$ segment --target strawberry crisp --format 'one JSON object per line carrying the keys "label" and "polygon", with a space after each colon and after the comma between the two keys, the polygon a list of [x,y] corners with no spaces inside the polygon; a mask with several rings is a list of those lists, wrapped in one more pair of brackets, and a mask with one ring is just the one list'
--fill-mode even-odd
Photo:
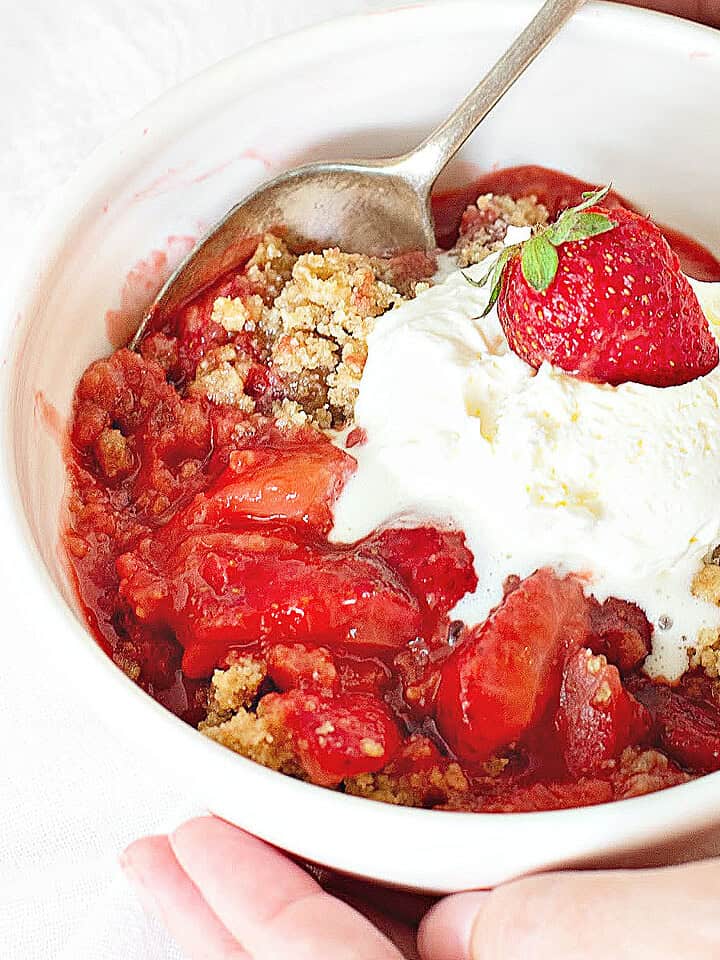
{"label": "strawberry crisp", "polygon": [[[434,499],[427,511],[393,508],[342,536],[350,497],[381,510],[378,488],[363,486],[381,429],[368,413],[378,380],[374,337],[405,316],[411,325],[452,268],[459,296],[484,298],[484,315],[496,318],[477,348],[534,383],[550,376],[558,397],[576,388],[602,396],[666,398],[712,374],[718,363],[718,345],[689,279],[720,281],[720,265],[705,248],[649,221],[618,195],[534,166],[495,172],[468,189],[435,198],[439,254],[413,253],[382,259],[331,249],[315,251],[279,230],[260,237],[253,255],[146,335],[136,353],[124,348],[90,365],[76,387],[68,455],[69,494],[63,539],[89,626],[113,662],[160,703],[217,743],[274,770],[346,793],[390,803],[458,811],[509,812],[575,807],[642,795],[720,768],[720,564],[716,543],[698,547],[682,601],[699,605],[696,623],[658,608],[629,586],[600,589],[592,564],[558,555],[522,553],[493,586],[482,536]],[[529,492],[531,510],[583,518],[589,544],[609,512],[589,480],[581,493]],[[457,416],[474,416],[472,442],[500,450],[503,426],[485,392],[481,404],[466,394]],[[683,670],[657,669],[662,633],[676,629]],[[461,499],[465,510],[484,509],[485,477],[479,473]],[[556,442],[559,420],[533,412],[536,433],[545,445]],[[384,415],[410,420],[399,386]],[[431,414],[412,429],[435,430]]]}

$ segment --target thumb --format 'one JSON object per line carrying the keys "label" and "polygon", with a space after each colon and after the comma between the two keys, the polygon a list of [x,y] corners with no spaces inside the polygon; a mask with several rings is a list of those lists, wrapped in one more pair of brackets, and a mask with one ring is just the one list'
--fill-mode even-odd
{"label": "thumb", "polygon": [[419,926],[417,939],[418,949],[422,960],[472,960],[471,945],[475,925],[482,913],[483,907],[490,893],[480,891],[456,894],[438,902],[425,916]]}
{"label": "thumb", "polygon": [[711,26],[720,26],[720,12],[718,8],[717,0],[623,0],[630,4],[672,14],[701,22]]}
{"label": "thumb", "polygon": [[[489,892],[459,894],[442,900],[425,915],[418,932],[418,947],[422,960],[564,960],[605,960],[611,954],[615,960],[634,960],[651,957],[655,960],[716,960],[720,955],[720,915],[716,907],[720,893],[720,860],[713,860],[659,870],[574,872],[539,875],[508,883]],[[609,953],[608,931],[632,931],[632,936],[615,937]]]}

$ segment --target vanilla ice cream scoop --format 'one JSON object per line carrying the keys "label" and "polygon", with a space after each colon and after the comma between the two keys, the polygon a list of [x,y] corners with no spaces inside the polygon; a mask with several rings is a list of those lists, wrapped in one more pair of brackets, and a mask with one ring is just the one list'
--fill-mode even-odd
{"label": "vanilla ice cream scoop", "polygon": [[[452,614],[472,625],[483,620],[502,597],[505,578],[514,573],[524,578],[541,565],[587,576],[588,591],[601,600],[610,595],[639,604],[655,628],[652,653],[645,665],[649,672],[674,679],[687,669],[687,651],[702,628],[720,626],[720,608],[691,595],[691,583],[704,558],[720,541],[720,368],[683,385],[661,388],[626,382],[616,387],[582,381],[546,364],[535,372],[509,349],[494,309],[481,319],[490,291],[470,285],[460,270],[453,270],[444,280],[383,316],[369,338],[367,362],[356,407],[356,424],[367,432],[367,442],[352,449],[359,467],[336,504],[332,539],[349,543],[386,523],[447,523],[465,532],[480,582],[476,591],[462,599]],[[720,320],[720,284],[692,283],[716,337]],[[465,271],[476,280],[485,274],[491,260]],[[527,231],[510,228],[507,244],[526,238]]]}

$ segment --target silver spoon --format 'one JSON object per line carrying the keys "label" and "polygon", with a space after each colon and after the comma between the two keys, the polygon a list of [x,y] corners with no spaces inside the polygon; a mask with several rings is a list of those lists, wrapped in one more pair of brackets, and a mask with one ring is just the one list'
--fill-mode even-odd
{"label": "silver spoon", "polygon": [[149,325],[158,326],[196,293],[250,254],[247,240],[280,225],[318,247],[337,246],[347,251],[377,255],[436,247],[430,201],[431,188],[445,166],[490,111],[585,0],[547,0],[535,17],[457,109],[415,149],[398,157],[361,161],[316,162],[285,172],[256,190],[235,206],[199,242],[165,283],[129,344],[135,350]]}

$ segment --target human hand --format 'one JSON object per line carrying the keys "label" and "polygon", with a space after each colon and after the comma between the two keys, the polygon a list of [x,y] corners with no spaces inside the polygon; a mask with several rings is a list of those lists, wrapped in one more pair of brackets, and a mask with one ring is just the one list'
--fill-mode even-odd
{"label": "human hand", "polygon": [[715,960],[720,954],[720,860],[655,870],[574,872],[541,875],[508,883],[490,892],[463,893],[440,901],[421,920],[416,942],[414,925],[397,920],[397,903],[391,903],[392,918],[352,897],[353,906],[325,891],[311,875],[269,845],[214,817],[203,817],[185,823],[173,835],[144,838],[131,845],[123,856],[123,866],[147,908],[162,920],[192,960],[369,960],[578,960],[605,960],[610,953],[615,960]]}
{"label": "human hand", "polygon": [[676,15],[700,22],[711,26],[720,27],[720,0],[620,0],[633,5],[638,6]]}

